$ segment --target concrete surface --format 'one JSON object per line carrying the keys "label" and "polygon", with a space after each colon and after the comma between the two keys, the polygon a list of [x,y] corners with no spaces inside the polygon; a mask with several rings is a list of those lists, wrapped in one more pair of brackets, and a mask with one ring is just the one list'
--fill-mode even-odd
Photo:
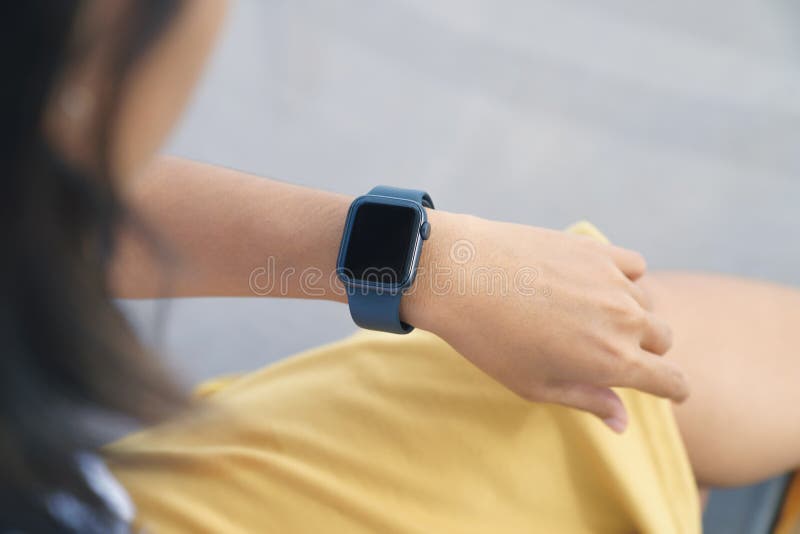
{"label": "concrete surface", "polygon": [[[616,242],[644,251],[652,268],[688,268],[743,274],[793,284],[800,282],[800,218],[796,209],[800,193],[800,6],[793,0],[681,0],[642,2],[635,0],[406,0],[243,0],[232,7],[223,37],[192,105],[166,151],[308,185],[359,195],[378,182],[428,188],[440,208],[559,228],[578,218],[590,218]],[[168,305],[165,336],[157,343],[189,382],[218,373],[255,368],[294,352],[346,335],[352,328],[346,308],[336,304],[245,299],[197,299],[168,303],[125,303],[144,335],[152,340],[161,307]]]}

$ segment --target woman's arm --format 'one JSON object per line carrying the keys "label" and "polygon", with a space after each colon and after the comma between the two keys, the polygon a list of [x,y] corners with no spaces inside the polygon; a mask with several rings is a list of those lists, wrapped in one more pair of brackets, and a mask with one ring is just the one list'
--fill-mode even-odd
{"label": "woman's arm", "polygon": [[[332,300],[346,301],[341,285],[333,274],[346,213],[352,199],[346,196],[302,187],[258,177],[238,171],[165,156],[156,160],[141,176],[134,179],[126,192],[126,197],[136,216],[155,236],[149,236],[135,223],[124,232],[115,260],[112,279],[116,295],[123,298],[143,298],[205,296],[281,296],[293,298],[309,297]],[[313,284],[313,292],[301,287],[301,274],[317,268],[324,276]]]}
{"label": "woman's arm", "polygon": [[[439,335],[481,369],[526,399],[563,404],[592,412],[618,432],[626,426],[625,410],[610,386],[626,386],[682,401],[688,394],[685,377],[673,363],[659,358],[671,346],[669,327],[649,311],[648,297],[634,281],[643,274],[646,265],[639,254],[583,237],[524,225],[502,223],[430,209],[431,237],[424,245],[416,285],[402,300],[401,315],[406,322]],[[340,238],[351,198],[255,177],[236,171],[165,157],[156,162],[131,187],[127,195],[133,210],[174,254],[174,261],[163,261],[134,230],[125,232],[111,278],[119,296],[133,298],[168,296],[278,296],[345,301],[344,289],[334,274]]]}

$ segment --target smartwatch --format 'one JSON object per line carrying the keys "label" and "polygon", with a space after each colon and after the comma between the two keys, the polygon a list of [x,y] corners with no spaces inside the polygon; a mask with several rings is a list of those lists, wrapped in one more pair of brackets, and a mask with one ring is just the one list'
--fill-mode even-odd
{"label": "smartwatch", "polygon": [[403,334],[411,332],[414,327],[400,320],[400,303],[404,292],[415,280],[423,242],[428,239],[431,229],[425,209],[434,209],[433,203],[427,192],[378,185],[366,195],[356,198],[351,205],[347,215],[336,268],[337,275],[346,288],[351,317],[358,326],[367,329]]}

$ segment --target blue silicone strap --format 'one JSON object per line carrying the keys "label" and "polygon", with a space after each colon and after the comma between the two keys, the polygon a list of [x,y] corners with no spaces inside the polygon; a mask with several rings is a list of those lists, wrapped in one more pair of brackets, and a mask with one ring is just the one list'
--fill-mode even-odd
{"label": "blue silicone strap", "polygon": [[375,195],[412,200],[418,202],[424,206],[424,207],[433,209],[434,207],[432,200],[428,193],[420,190],[416,190],[406,189],[389,186],[380,185],[373,188],[368,194]]}
{"label": "blue silicone strap", "polygon": [[414,327],[400,320],[400,304],[403,292],[390,292],[386,290],[356,288],[352,288],[348,293],[350,313],[353,320],[359,327],[367,329],[402,334],[410,333]]}
{"label": "blue silicone strap", "polygon": [[[386,289],[355,287],[350,287],[348,291],[348,299],[351,317],[358,326],[368,329],[401,334],[406,334],[414,330],[413,326],[400,320],[400,305],[402,297],[402,290],[392,291]],[[405,189],[388,186],[376,186],[368,194],[373,195],[412,200],[419,203],[424,207],[433,209],[434,205],[428,193],[418,190]]]}

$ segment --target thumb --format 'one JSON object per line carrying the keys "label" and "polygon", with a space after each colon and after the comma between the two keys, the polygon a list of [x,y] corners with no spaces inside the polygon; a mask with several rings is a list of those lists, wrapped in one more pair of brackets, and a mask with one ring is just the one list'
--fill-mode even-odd
{"label": "thumb", "polygon": [[593,414],[603,421],[607,426],[617,433],[622,433],[626,429],[628,422],[627,412],[621,399],[614,391],[609,388],[585,384],[567,384],[557,388],[553,396],[555,402]]}

